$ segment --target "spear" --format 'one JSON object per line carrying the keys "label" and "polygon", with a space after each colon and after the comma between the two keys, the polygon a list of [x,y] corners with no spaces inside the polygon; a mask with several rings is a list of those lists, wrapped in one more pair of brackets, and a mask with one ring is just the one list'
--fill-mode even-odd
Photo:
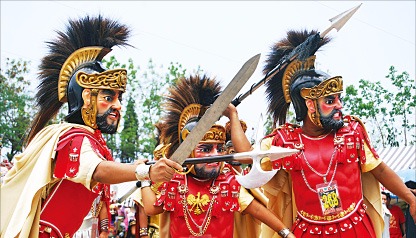
{"label": "spear", "polygon": [[[214,156],[204,157],[192,158],[188,158],[184,160],[183,165],[190,164],[210,163],[219,162],[230,162],[235,161],[239,162],[243,164],[252,164],[253,158],[261,158],[268,157],[272,161],[292,155],[298,151],[297,149],[285,148],[283,147],[271,146],[271,148],[267,150],[254,150],[250,151],[231,154]],[[154,164],[156,161],[149,161],[145,164]]]}
{"label": "spear", "polygon": [[258,82],[252,85],[248,91],[243,94],[241,94],[232,101],[233,105],[237,106],[246,98],[250,95],[261,86],[263,85],[295,59],[304,60],[311,56],[315,53],[318,48],[319,43],[332,29],[336,29],[337,33],[359,8],[362,4],[359,5],[344,12],[328,20],[333,23],[325,30],[321,33],[319,33],[309,36],[303,43],[299,45],[288,54],[284,56],[276,66],[270,71]]}

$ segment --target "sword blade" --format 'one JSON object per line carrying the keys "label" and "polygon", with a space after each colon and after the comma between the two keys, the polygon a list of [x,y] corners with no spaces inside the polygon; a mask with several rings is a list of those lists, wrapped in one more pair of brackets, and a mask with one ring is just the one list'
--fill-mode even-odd
{"label": "sword blade", "polygon": [[212,106],[208,109],[191,132],[175,151],[170,158],[172,160],[182,165],[185,160],[191,153],[204,135],[218,119],[222,114],[232,100],[237,94],[245,84],[254,72],[258,64],[260,57],[260,53],[251,58],[246,62],[221,94],[215,101]]}

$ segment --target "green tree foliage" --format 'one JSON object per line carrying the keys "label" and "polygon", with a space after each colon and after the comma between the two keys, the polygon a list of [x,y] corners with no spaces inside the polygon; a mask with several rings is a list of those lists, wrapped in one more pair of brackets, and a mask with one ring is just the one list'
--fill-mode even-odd
{"label": "green tree foliage", "polygon": [[[266,131],[266,135],[271,133],[278,125],[274,125],[273,123],[273,119],[271,115],[272,114],[267,114],[266,120],[264,126]],[[291,104],[288,111],[287,110],[286,118],[286,122],[294,124],[299,124],[296,120],[296,116],[294,110],[293,105]]]}
{"label": "green tree foliage", "polygon": [[[413,128],[415,128],[414,112],[416,99],[414,79],[410,79],[408,73],[404,72],[398,75],[394,67],[390,66],[389,73],[386,77],[392,85],[381,84],[381,82],[371,82],[367,80],[361,79],[357,88],[353,85],[346,87],[346,95],[344,98],[344,110],[350,114],[358,116],[366,123],[366,127],[369,131],[369,135],[375,147],[381,147],[415,144],[416,140]],[[407,138],[409,133],[411,138]]]}
{"label": "green tree foliage", "polygon": [[386,97],[390,97],[390,93],[384,88],[379,81],[374,83],[366,80],[361,79],[357,90],[354,85],[351,85],[346,88],[346,94],[344,98],[344,110],[349,112],[349,114],[357,116],[366,122],[366,126],[370,135],[379,135],[374,137],[373,143],[378,144],[382,144],[384,148],[386,145],[386,130],[388,130],[389,124],[388,112],[387,106],[384,102]]}
{"label": "green tree foliage", "polygon": [[[397,71],[392,65],[389,70],[389,74],[385,77],[391,80],[392,84],[396,87],[397,91],[393,96],[392,101],[392,108],[389,113],[390,117],[395,119],[399,119],[401,127],[395,128],[400,130],[399,135],[403,135],[404,145],[415,144],[416,140],[416,137],[414,128],[416,127],[415,122],[416,95],[416,89],[415,80],[410,78],[408,72],[403,72],[397,76]],[[409,139],[408,132],[412,132]],[[394,125],[395,120],[391,121]]]}
{"label": "green tree foliage", "polygon": [[128,64],[120,64],[113,56],[107,61],[105,61],[106,67],[110,69],[117,68],[127,68],[128,72],[128,80],[127,91],[123,96],[123,106],[126,106],[123,110],[122,130],[119,134],[111,135],[105,135],[109,147],[113,152],[114,157],[120,158],[120,162],[126,163],[130,163],[139,158],[152,158],[153,151],[156,145],[156,129],[154,125],[159,121],[161,114],[161,104],[163,96],[167,89],[177,78],[185,75],[186,71],[179,63],[171,63],[167,69],[162,66],[157,67],[150,58],[146,68],[142,70],[139,66],[135,66],[133,61],[129,59]]}
{"label": "green tree foliage", "polygon": [[177,63],[171,63],[167,70],[167,72],[163,70],[163,66],[156,68],[152,60],[150,59],[147,66],[147,69],[142,72],[140,82],[139,92],[141,105],[139,108],[139,139],[138,137],[140,150],[139,156],[146,158],[152,158],[153,151],[157,142],[156,137],[157,135],[155,125],[159,120],[162,114],[161,105],[163,99],[163,95],[167,92],[167,88],[174,83],[175,83],[178,78],[185,76],[186,69],[183,69],[181,64]]}
{"label": "green tree foliage", "polygon": [[11,150],[6,155],[9,161],[11,161],[14,155],[22,151],[22,145],[27,128],[31,120],[31,111],[33,99],[30,93],[30,81],[24,77],[28,72],[29,74],[28,66],[30,62],[21,60],[16,60],[7,58],[5,62],[5,67],[0,70],[0,132],[2,140],[0,140],[1,146],[9,148]]}

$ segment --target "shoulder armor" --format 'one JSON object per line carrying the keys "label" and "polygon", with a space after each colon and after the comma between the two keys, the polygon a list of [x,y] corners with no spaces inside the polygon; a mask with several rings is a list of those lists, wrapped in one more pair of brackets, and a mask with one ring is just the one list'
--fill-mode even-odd
{"label": "shoulder armor", "polygon": [[56,178],[75,177],[78,173],[80,162],[79,162],[82,143],[85,137],[89,139],[90,143],[94,150],[99,156],[105,160],[113,160],[109,151],[107,147],[100,142],[92,133],[83,129],[77,128],[72,128],[65,133],[60,137],[55,150],[57,152],[55,169],[54,170],[54,175]]}

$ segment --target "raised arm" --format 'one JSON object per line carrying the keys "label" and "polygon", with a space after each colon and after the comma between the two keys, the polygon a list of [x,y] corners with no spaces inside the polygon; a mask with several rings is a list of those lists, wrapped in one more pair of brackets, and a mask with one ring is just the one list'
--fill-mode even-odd
{"label": "raised arm", "polygon": [[230,122],[231,130],[231,138],[234,148],[236,152],[242,152],[249,151],[253,149],[242,128],[238,114],[237,108],[232,104],[229,104],[229,105],[225,111],[224,111],[223,115],[229,118]]}

